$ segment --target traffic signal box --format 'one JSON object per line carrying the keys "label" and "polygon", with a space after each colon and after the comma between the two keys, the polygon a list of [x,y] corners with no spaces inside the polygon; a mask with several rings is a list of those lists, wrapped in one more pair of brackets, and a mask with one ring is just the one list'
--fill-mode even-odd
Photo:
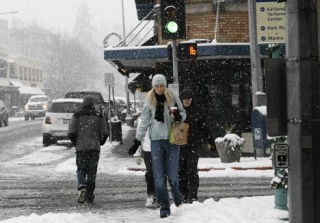
{"label": "traffic signal box", "polygon": [[185,0],[161,0],[161,8],[160,6],[161,14],[161,23],[162,39],[173,39],[171,40],[180,39],[185,39],[186,37],[186,32],[185,11]]}
{"label": "traffic signal box", "polygon": [[273,137],[278,136],[282,136],[287,135],[287,98],[286,67],[285,58],[267,58],[265,61],[266,88],[267,104],[267,131],[268,135]]}

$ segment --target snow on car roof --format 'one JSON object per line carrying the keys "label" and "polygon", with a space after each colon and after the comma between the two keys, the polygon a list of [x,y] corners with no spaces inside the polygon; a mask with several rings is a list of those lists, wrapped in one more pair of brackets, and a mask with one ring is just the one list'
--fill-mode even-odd
{"label": "snow on car roof", "polygon": [[44,97],[49,97],[46,95],[34,95],[29,98],[31,98]]}
{"label": "snow on car roof", "polygon": [[57,102],[70,102],[83,103],[83,99],[75,98],[57,98],[59,99],[54,99],[52,102],[52,103]]}

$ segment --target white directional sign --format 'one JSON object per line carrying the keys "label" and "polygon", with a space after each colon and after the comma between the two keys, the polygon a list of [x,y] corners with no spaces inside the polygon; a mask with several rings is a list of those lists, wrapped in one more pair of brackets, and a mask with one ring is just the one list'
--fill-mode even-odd
{"label": "white directional sign", "polygon": [[114,78],[113,73],[105,73],[105,86],[107,86],[114,87],[115,83],[114,82]]}
{"label": "white directional sign", "polygon": [[273,163],[275,168],[282,169],[288,168],[289,164],[289,148],[287,144],[276,144],[274,147],[273,155],[274,155]]}
{"label": "white directional sign", "polygon": [[277,0],[256,0],[256,4],[257,34],[257,41],[259,44],[270,43],[285,43],[285,3],[277,3]]}

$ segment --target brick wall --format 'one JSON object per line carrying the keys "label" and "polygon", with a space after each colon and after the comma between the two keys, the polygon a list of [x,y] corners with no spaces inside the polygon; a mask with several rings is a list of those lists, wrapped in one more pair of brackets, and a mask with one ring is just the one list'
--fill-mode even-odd
{"label": "brick wall", "polygon": [[[247,1],[240,1],[225,3],[220,3],[218,21],[218,28],[216,32],[216,38],[217,42],[224,43],[245,42],[249,42],[249,25],[247,5]],[[216,22],[217,4],[213,3],[212,0],[186,0],[186,21],[187,39],[208,39],[211,41],[215,38],[215,34]],[[160,44],[166,44],[167,40],[161,40],[161,35],[159,35],[160,39]],[[159,32],[162,31],[158,28]]]}

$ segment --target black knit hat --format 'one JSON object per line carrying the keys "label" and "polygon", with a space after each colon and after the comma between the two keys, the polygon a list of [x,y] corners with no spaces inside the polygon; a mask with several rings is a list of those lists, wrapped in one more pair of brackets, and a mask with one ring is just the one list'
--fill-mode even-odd
{"label": "black knit hat", "polygon": [[192,91],[188,89],[187,90],[183,90],[180,94],[180,98],[183,99],[192,99],[193,97],[194,96]]}
{"label": "black knit hat", "polygon": [[94,98],[90,95],[88,95],[84,97],[83,100],[83,107],[93,107],[94,105]]}

